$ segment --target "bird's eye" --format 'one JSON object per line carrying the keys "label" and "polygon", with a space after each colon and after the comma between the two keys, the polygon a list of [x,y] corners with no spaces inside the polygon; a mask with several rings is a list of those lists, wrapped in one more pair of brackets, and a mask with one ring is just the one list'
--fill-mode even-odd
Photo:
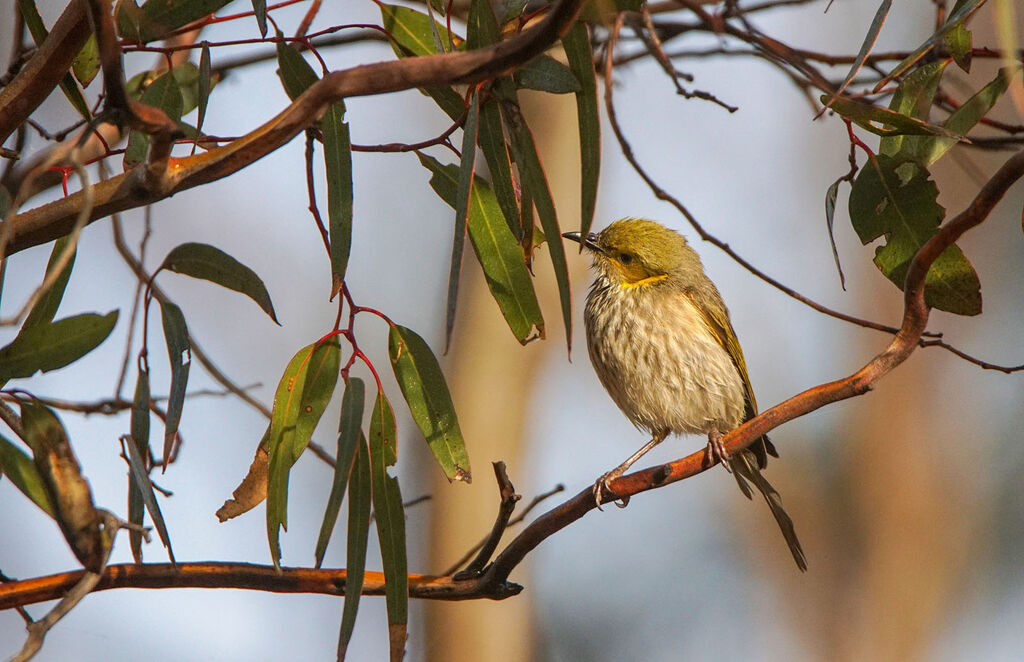
{"label": "bird's eye", "polygon": [[621,264],[625,265],[629,265],[633,260],[633,256],[628,253],[621,253],[618,259]]}

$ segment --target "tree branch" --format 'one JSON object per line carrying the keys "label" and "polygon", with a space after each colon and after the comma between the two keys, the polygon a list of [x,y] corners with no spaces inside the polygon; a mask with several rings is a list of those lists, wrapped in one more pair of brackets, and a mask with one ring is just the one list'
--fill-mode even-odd
{"label": "tree branch", "polygon": [[[141,164],[129,171],[95,186],[95,203],[90,222],[117,212],[154,203],[181,191],[220,179],[240,170],[279,148],[316,121],[331,104],[343,98],[381,94],[409,89],[476,83],[502,75],[548,49],[574,22],[583,0],[562,0],[540,24],[512,38],[483,49],[369,64],[330,73],[313,85],[280,114],[252,132],[227,145],[202,154]],[[56,239],[68,233],[82,204],[81,192],[19,214],[13,218],[12,238],[5,248],[6,255]]]}

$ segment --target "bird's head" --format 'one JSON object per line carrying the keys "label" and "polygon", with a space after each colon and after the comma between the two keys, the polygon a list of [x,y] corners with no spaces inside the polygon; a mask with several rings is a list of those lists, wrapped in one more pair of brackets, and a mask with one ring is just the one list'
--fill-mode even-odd
{"label": "bird's head", "polygon": [[699,258],[682,235],[654,221],[638,218],[625,218],[611,224],[599,233],[590,233],[584,236],[577,232],[564,232],[563,237],[578,242],[591,253],[595,268],[602,276],[625,287],[632,287],[654,283],[669,279],[692,281],[694,273],[704,274]]}

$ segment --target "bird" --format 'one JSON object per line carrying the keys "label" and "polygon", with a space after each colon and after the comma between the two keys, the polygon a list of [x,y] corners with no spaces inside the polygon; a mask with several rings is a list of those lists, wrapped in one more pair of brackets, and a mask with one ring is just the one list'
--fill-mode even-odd
{"label": "bird", "polygon": [[[752,499],[751,485],[763,495],[801,572],[807,569],[806,557],[780,495],[761,473],[769,456],[778,457],[777,449],[765,435],[741,451],[729,454],[722,443],[722,436],[757,414],[757,406],[741,347],[722,296],[705,271],[698,255],[681,234],[657,222],[641,218],[625,218],[612,223],[599,233],[565,232],[562,236],[577,243],[590,255],[596,276],[585,303],[584,320],[589,357],[600,381],[617,406],[636,427],[652,435],[650,440],[627,460],[598,479],[592,490],[598,505],[616,495],[609,485],[645,454],[672,434],[707,434],[710,461],[721,461],[748,499]],[[617,499],[615,504],[624,507],[629,499]]]}

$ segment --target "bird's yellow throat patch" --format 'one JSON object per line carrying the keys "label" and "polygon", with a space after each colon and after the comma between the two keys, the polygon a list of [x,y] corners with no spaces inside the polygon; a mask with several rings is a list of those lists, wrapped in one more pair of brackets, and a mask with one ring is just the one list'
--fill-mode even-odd
{"label": "bird's yellow throat patch", "polygon": [[661,281],[668,279],[669,275],[666,274],[657,275],[648,277],[632,282],[623,282],[621,285],[622,289],[631,289],[648,286]]}

